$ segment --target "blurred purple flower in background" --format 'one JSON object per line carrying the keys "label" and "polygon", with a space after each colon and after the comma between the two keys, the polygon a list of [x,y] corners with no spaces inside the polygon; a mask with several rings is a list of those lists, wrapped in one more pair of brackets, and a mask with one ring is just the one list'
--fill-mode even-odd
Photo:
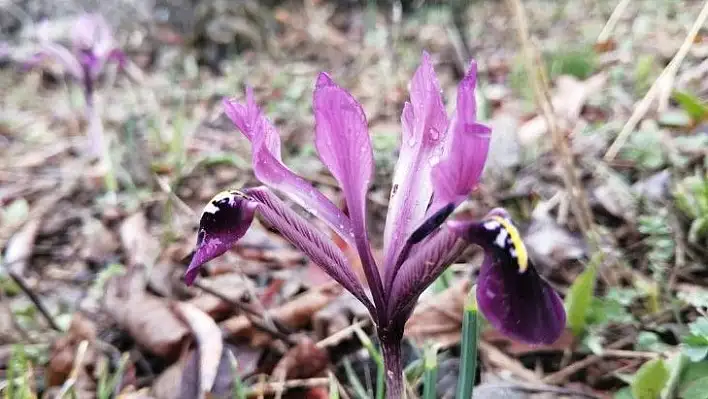
{"label": "blurred purple flower in background", "polygon": [[324,72],[319,75],[314,92],[315,146],[321,159],[339,183],[348,209],[347,216],[318,190],[282,163],[279,133],[256,104],[252,90],[247,89],[245,104],[224,100],[225,113],[252,144],[254,174],[263,184],[287,196],[314,216],[322,220],[358,252],[370,291],[369,295],[348,264],[344,255],[328,236],[291,209],[268,188],[259,187],[221,193],[208,203],[201,217],[196,251],[186,274],[186,283],[192,283],[203,264],[229,250],[245,234],[257,212],[298,248],[367,307],[376,325],[387,371],[387,397],[402,398],[402,369],[400,347],[405,323],[411,314],[419,296],[471,243],[481,246],[486,254],[477,283],[477,298],[480,309],[493,326],[515,339],[534,344],[555,342],[565,327],[565,313],[559,297],[535,270],[517,230],[504,210],[495,209],[479,222],[446,220],[477,185],[485,165],[491,132],[488,127],[476,121],[476,66],[474,62],[457,88],[457,111],[449,118],[445,111],[440,88],[429,56],[425,52],[410,85],[410,101],[405,104],[402,114],[402,134],[400,154],[394,177],[384,235],[384,264],[377,265],[372,254],[366,224],[366,195],[373,171],[373,155],[366,117],[360,104]]}
{"label": "blurred purple flower in background", "polygon": [[26,64],[30,69],[47,60],[57,62],[72,79],[80,84],[83,90],[86,106],[86,117],[89,124],[88,130],[93,155],[100,156],[104,145],[103,130],[95,110],[94,92],[96,83],[105,66],[111,62],[117,62],[122,69],[127,61],[124,52],[118,48],[110,28],[104,18],[97,14],[85,14],[78,18],[71,33],[71,43],[70,47],[50,41],[40,25],[38,32],[40,44],[40,51],[36,54]]}

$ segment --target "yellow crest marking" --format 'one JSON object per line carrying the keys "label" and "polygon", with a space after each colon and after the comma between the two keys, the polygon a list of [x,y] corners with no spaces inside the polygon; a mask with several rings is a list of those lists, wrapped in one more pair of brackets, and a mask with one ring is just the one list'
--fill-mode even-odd
{"label": "yellow crest marking", "polygon": [[504,229],[508,232],[515,250],[516,252],[519,267],[519,271],[522,273],[526,271],[528,267],[528,255],[527,251],[518,231],[515,226],[511,224],[508,220],[502,217],[498,216],[492,216],[491,219],[496,221],[500,223]]}

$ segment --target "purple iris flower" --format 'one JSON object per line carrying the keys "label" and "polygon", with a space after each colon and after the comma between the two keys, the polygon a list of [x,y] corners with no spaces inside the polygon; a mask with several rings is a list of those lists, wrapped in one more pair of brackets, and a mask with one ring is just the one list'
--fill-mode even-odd
{"label": "purple iris flower", "polygon": [[117,62],[122,69],[127,60],[123,51],[118,47],[108,24],[101,15],[93,14],[86,14],[79,17],[72,30],[71,46],[67,47],[61,44],[50,41],[43,32],[41,26],[39,30],[40,51],[36,54],[26,63],[26,67],[32,68],[47,59],[60,63],[66,74],[82,86],[86,104],[86,116],[89,123],[89,133],[93,153],[99,156],[103,147],[103,131],[94,108],[94,94],[95,84],[104,68],[109,62]]}
{"label": "purple iris flower", "polygon": [[278,132],[256,104],[251,89],[247,89],[245,105],[225,98],[225,112],[252,144],[254,174],[263,184],[287,196],[314,216],[322,220],[358,252],[370,293],[363,286],[351,269],[343,253],[327,235],[290,208],[267,187],[259,187],[222,192],[208,203],[201,217],[196,251],[185,277],[187,283],[193,282],[202,264],[228,251],[247,232],[256,212],[366,306],[375,322],[387,370],[388,398],[402,398],[402,380],[400,348],[404,327],[420,295],[470,244],[484,248],[485,255],[477,286],[478,307],[494,327],[517,340],[533,344],[552,343],[559,337],[565,326],[565,313],[560,298],[535,270],[517,230],[505,210],[495,209],[479,221],[446,221],[477,185],[486,162],[491,130],[476,121],[476,64],[472,64],[457,90],[457,110],[449,119],[445,111],[439,85],[429,55],[425,53],[410,85],[410,100],[403,108],[400,156],[395,171],[384,235],[384,264],[377,265],[372,254],[366,224],[366,196],[373,170],[372,148],[365,115],[360,104],[325,73],[319,74],[314,93],[315,143],[318,154],[340,185],[348,210],[347,216],[316,188],[282,164]]}

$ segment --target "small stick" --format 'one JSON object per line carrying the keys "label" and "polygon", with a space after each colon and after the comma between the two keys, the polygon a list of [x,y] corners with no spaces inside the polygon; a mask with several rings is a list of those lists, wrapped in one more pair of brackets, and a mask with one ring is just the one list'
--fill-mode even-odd
{"label": "small stick", "polygon": [[610,16],[599,35],[596,42],[598,43],[602,43],[606,42],[609,38],[617,23],[626,9],[630,2],[630,0],[621,0],[617,5]]}
{"label": "small stick", "polygon": [[[557,384],[562,382],[572,375],[602,360],[602,356],[596,355],[592,355],[571,364],[555,373],[548,375],[541,381],[548,384]],[[608,346],[608,350],[617,349],[634,342],[635,336],[632,334],[619,340]]]}
{"label": "small stick", "polygon": [[325,386],[329,385],[329,378],[318,377],[318,378],[288,380],[281,382],[268,382],[262,381],[257,384],[255,388],[248,393],[248,396],[264,397],[266,394],[271,395],[275,394],[279,391],[286,391],[295,388],[307,388]]}
{"label": "small stick", "polygon": [[46,320],[52,329],[58,332],[64,332],[61,328],[57,323],[47,308],[43,303],[37,294],[28,286],[22,277],[9,268],[7,270],[8,274],[35,306]]}
{"label": "small stick", "polygon": [[613,160],[621,148],[626,142],[630,134],[647,112],[651,104],[658,94],[660,89],[667,81],[671,82],[683,60],[692,46],[696,36],[708,17],[708,1],[706,1],[698,16],[678,51],[674,57],[654,82],[644,97],[636,107],[634,111],[604,156],[604,160],[608,162]]}
{"label": "small stick", "polygon": [[272,326],[260,319],[265,319],[263,315],[250,307],[223,294],[203,284],[199,281],[195,281],[193,285],[207,293],[214,296],[236,308],[251,316],[250,320],[254,327],[275,337],[282,340],[290,346],[294,346],[297,343],[289,337],[289,335],[279,330],[283,326],[278,326],[277,321],[272,319]]}

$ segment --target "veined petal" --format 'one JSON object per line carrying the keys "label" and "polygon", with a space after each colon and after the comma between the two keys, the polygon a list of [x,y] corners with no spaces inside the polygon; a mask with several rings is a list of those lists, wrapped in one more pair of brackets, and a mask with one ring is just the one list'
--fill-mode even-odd
{"label": "veined petal", "polygon": [[493,211],[480,222],[459,222],[451,223],[451,228],[470,242],[480,245],[485,250],[485,259],[478,278],[476,294],[479,308],[490,323],[501,332],[517,340],[532,344],[549,344],[555,342],[560,336],[565,327],[566,317],[561,299],[548,283],[536,272],[518,232],[511,222],[506,211],[498,209]]}
{"label": "veined petal", "polygon": [[370,249],[366,224],[366,196],[373,170],[373,161],[372,148],[365,115],[361,105],[345,90],[335,84],[327,74],[321,73],[318,78],[314,95],[313,106],[315,117],[315,143],[319,156],[339,183],[346,200],[356,244],[368,282],[373,294],[375,302],[383,304],[383,290],[380,276]]}
{"label": "veined petal", "polygon": [[450,128],[450,146],[444,159],[433,168],[432,177],[434,189],[433,202],[426,215],[432,215],[440,209],[452,203],[455,207],[464,201],[477,184],[484,168],[487,157],[491,132],[490,128],[475,121],[476,117],[475,87],[476,83],[476,64],[473,63],[467,74],[458,86],[457,99],[457,110]]}
{"label": "veined petal", "polygon": [[393,183],[384,235],[384,245],[386,264],[386,281],[388,286],[393,278],[390,265],[394,264],[400,251],[411,232],[420,224],[426,213],[433,191],[431,169],[440,159],[446,146],[448,120],[440,93],[440,88],[428,54],[423,52],[422,61],[411,82],[410,93],[411,102],[405,104],[401,119],[402,127],[401,150],[394,174]]}
{"label": "veined petal", "polygon": [[458,233],[447,228],[443,228],[422,242],[415,251],[400,267],[394,278],[389,296],[388,313],[390,321],[405,321],[408,317],[421,293],[470,245],[460,237]]}
{"label": "veined petal", "polygon": [[220,194],[210,201],[201,217],[196,251],[184,277],[188,284],[192,282],[203,264],[232,248],[248,229],[257,210],[263,218],[275,228],[290,242],[299,249],[324,271],[362,302],[374,315],[374,308],[353,272],[349,267],[345,257],[326,235],[296,213],[267,189],[262,187],[236,191],[228,191]]}
{"label": "veined petal", "polygon": [[241,104],[228,99],[223,99],[224,111],[237,127],[252,144],[252,164],[255,176],[263,183],[288,195],[292,200],[315,216],[320,218],[350,244],[354,245],[353,234],[349,218],[318,190],[303,178],[297,175],[284,165],[281,160],[281,147],[279,134],[273,125],[263,114],[255,102],[252,89],[247,87],[247,104]]}

